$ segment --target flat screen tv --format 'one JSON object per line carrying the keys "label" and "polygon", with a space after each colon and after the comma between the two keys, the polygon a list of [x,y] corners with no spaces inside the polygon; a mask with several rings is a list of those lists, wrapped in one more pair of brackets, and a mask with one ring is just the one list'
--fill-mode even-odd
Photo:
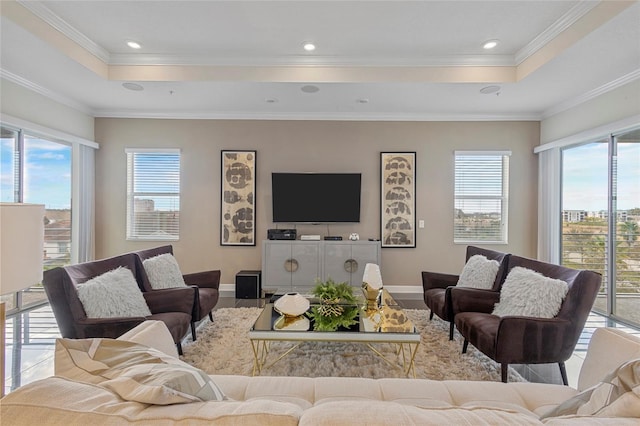
{"label": "flat screen tv", "polygon": [[273,215],[273,222],[304,223],[354,222],[360,222],[361,173],[272,173]]}

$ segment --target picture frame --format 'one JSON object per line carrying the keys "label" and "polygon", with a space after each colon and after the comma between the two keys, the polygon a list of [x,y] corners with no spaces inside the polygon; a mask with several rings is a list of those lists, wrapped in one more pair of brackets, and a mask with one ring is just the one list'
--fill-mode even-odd
{"label": "picture frame", "polygon": [[415,210],[416,202],[416,186],[415,182],[416,170],[416,152],[381,152],[380,160],[381,180],[381,248],[416,248],[416,214]]}
{"label": "picture frame", "polygon": [[256,246],[255,224],[256,212],[256,199],[255,195],[256,185],[256,164],[257,150],[221,150],[221,184],[220,245],[225,246]]}

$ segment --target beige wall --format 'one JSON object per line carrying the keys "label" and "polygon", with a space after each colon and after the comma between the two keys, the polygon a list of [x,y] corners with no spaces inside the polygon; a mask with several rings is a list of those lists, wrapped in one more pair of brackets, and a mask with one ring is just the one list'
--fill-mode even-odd
{"label": "beige wall", "polygon": [[554,115],[542,121],[540,126],[541,138],[540,144],[547,143],[591,129],[640,114],[640,80],[634,81],[570,109]]}
{"label": "beige wall", "polygon": [[[117,119],[97,118],[96,123],[96,140],[100,145],[96,160],[96,254],[98,258],[162,244],[157,242],[129,242],[125,238],[126,147],[181,147],[182,153],[181,240],[173,243],[176,256],[184,272],[215,268],[223,269],[222,284],[234,283],[236,272],[243,269],[261,269],[261,243],[271,226],[271,193],[270,172],[278,171],[361,172],[363,182],[361,224],[331,225],[331,234],[346,237],[352,232],[358,232],[362,238],[379,238],[379,152],[404,150],[417,152],[417,219],[425,219],[426,227],[418,230],[416,249],[382,249],[383,279],[387,285],[421,285],[420,270],[459,272],[464,262],[465,245],[453,245],[453,150],[512,149],[511,166],[509,244],[492,247],[526,256],[536,256],[537,159],[532,150],[539,142],[539,122],[341,122],[319,121],[240,121]],[[257,245],[253,247],[220,247],[220,153],[221,149],[257,149]],[[327,234],[325,225],[298,226],[299,233]]]}
{"label": "beige wall", "polygon": [[1,112],[32,123],[92,141],[94,140],[94,117],[57,102],[5,79],[0,79],[0,90],[2,94],[0,100],[0,108]]}

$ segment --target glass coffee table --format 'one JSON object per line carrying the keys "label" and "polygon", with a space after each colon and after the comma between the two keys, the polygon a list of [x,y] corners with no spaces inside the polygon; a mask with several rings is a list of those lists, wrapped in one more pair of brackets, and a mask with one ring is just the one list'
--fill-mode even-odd
{"label": "glass coffee table", "polygon": [[[402,309],[385,290],[382,305],[378,307],[375,303],[363,301],[349,307],[357,308],[356,324],[348,328],[340,328],[335,331],[315,331],[312,318],[306,314],[292,318],[283,316],[273,308],[273,304],[268,302],[248,333],[254,355],[253,375],[260,374],[263,368],[275,364],[303,343],[314,341],[360,343],[364,344],[389,364],[395,367],[402,368],[405,375],[415,377],[414,360],[420,341],[420,334]],[[292,346],[275,360],[268,360],[270,342],[281,342],[291,342]],[[391,344],[396,346],[396,360],[387,358],[375,346],[380,344]],[[311,309],[319,304],[318,300],[310,299]]]}

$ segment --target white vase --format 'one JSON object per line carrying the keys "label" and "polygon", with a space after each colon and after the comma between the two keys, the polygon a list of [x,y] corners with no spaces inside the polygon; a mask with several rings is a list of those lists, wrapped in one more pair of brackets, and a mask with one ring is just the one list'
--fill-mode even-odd
{"label": "white vase", "polygon": [[274,302],[274,308],[275,310],[283,315],[295,317],[304,314],[308,310],[310,306],[310,302],[304,297],[298,293],[287,293]]}

